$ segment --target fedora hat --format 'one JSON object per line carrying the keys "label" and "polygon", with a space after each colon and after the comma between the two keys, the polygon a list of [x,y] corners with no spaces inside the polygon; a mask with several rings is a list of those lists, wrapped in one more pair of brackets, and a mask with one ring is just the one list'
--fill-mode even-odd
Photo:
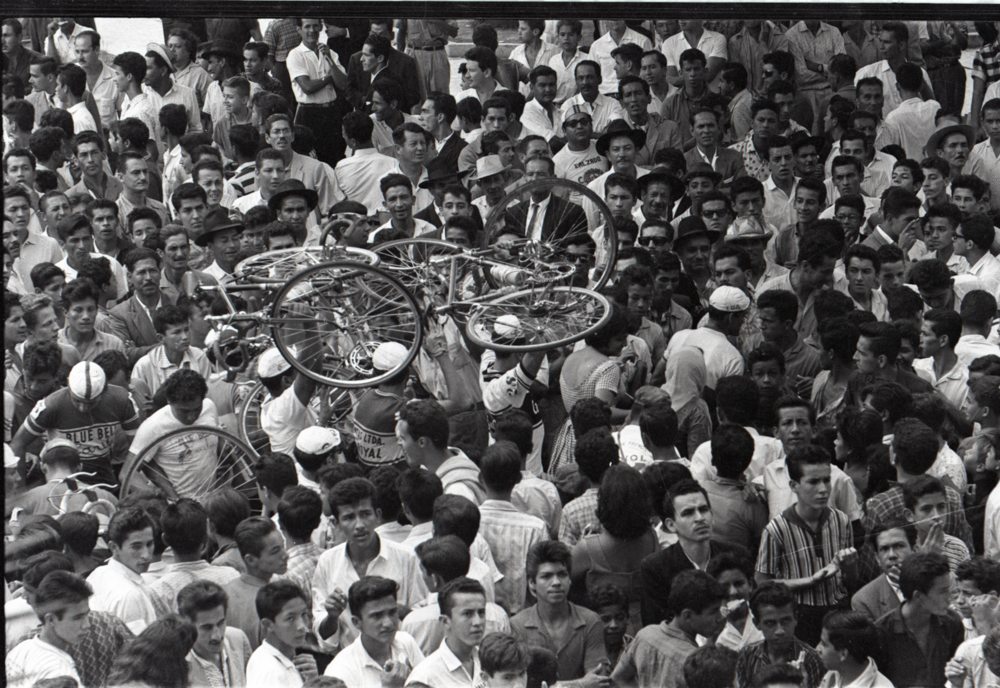
{"label": "fedora hat", "polygon": [[171,57],[165,46],[158,43],[148,43],[146,47],[147,53],[152,52],[158,55],[165,63],[170,73],[174,73],[176,71]]}
{"label": "fedora hat", "polygon": [[304,197],[306,199],[310,212],[316,208],[318,201],[318,194],[316,191],[306,188],[302,181],[298,179],[287,179],[280,183],[276,191],[268,201],[268,206],[277,212],[279,208],[281,200],[286,197],[292,195]]}
{"label": "fedora hat", "polygon": [[928,139],[924,150],[926,155],[931,157],[935,156],[941,141],[948,136],[957,133],[964,135],[968,142],[970,150],[976,145],[976,131],[969,125],[959,125],[951,125],[940,128],[933,132]]}
{"label": "fedora hat", "polygon": [[597,141],[595,147],[599,155],[606,156],[612,139],[617,136],[626,136],[631,139],[637,150],[641,149],[645,144],[646,138],[646,133],[639,129],[632,129],[624,120],[618,119],[609,123],[604,133]]}
{"label": "fedora hat", "polygon": [[203,230],[192,239],[197,246],[206,247],[213,234],[226,230],[235,229],[242,233],[244,225],[240,222],[231,220],[225,208],[217,207],[206,214],[203,224]]}
{"label": "fedora hat", "polygon": [[460,183],[458,173],[453,169],[442,166],[432,167],[428,169],[428,177],[418,184],[418,188],[429,189],[432,185],[440,183],[451,184],[455,184]]}
{"label": "fedora hat", "polygon": [[712,244],[716,242],[719,236],[718,231],[709,230],[702,219],[699,217],[688,216],[680,220],[674,242],[675,249],[681,243],[693,236],[703,234],[707,236]]}
{"label": "fedora hat", "polygon": [[671,197],[671,201],[675,202],[684,195],[685,191],[683,183],[675,176],[664,171],[663,168],[657,168],[652,171],[640,177],[636,181],[641,195],[646,189],[650,183],[658,182],[667,184],[670,189]]}
{"label": "fedora hat", "polygon": [[214,54],[226,57],[238,57],[242,58],[242,51],[234,42],[226,40],[212,40],[210,48],[203,53],[207,57]]}
{"label": "fedora hat", "polygon": [[487,155],[477,160],[476,171],[469,176],[469,180],[481,180],[487,177],[511,170],[511,165],[503,166],[499,155]]}
{"label": "fedora hat", "polygon": [[745,218],[737,218],[733,226],[736,232],[735,234],[727,234],[724,239],[726,243],[733,242],[740,242],[744,240],[759,240],[768,241],[773,235],[773,231],[765,229],[760,220],[752,216]]}

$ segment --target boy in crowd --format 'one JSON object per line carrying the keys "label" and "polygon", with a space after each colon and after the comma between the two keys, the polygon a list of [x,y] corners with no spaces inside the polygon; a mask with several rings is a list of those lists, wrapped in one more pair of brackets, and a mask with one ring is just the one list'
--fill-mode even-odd
{"label": "boy in crowd", "polygon": [[957,409],[963,408],[968,394],[968,368],[958,358],[954,350],[962,334],[962,318],[956,311],[950,308],[934,308],[924,313],[921,334],[921,348],[925,357],[916,359],[913,366],[918,375],[933,385],[935,391]]}
{"label": "boy in crowd", "polygon": [[144,411],[148,413],[152,410],[154,397],[165,380],[174,372],[182,368],[189,368],[197,372],[207,381],[212,372],[212,366],[205,353],[200,349],[191,346],[191,318],[188,310],[176,306],[166,305],[156,309],[153,320],[158,340],[162,343],[140,358],[133,367],[131,377],[131,390]]}
{"label": "boy in crowd", "polygon": [[255,598],[256,612],[260,619],[263,641],[250,658],[246,668],[246,688],[272,688],[279,685],[288,688],[302,688],[305,682],[315,678],[318,674],[315,658],[311,654],[296,652],[304,643],[309,630],[308,611],[308,601],[304,592],[289,581],[275,581],[262,586]]}
{"label": "boy in crowd", "polygon": [[[255,651],[265,636],[258,612],[259,607],[256,603],[261,589],[276,576],[283,576],[287,571],[288,556],[283,536],[272,520],[262,517],[250,517],[237,526],[235,536],[238,548],[247,571],[223,585],[229,597],[229,605],[227,611],[227,623],[244,631]],[[305,591],[295,586],[304,597],[308,601]]]}
{"label": "boy in crowd", "polygon": [[904,512],[905,518],[917,528],[919,551],[942,554],[948,559],[951,570],[955,571],[959,564],[969,559],[969,549],[959,538],[946,534],[943,529],[944,520],[949,508],[945,487],[938,478],[926,474],[914,477],[903,485]]}
{"label": "boy in crowd", "polygon": [[875,661],[871,655],[877,647],[877,632],[871,621],[859,613],[850,611],[834,611],[824,618],[820,642],[816,649],[827,672],[823,684],[834,686],[874,688],[893,688],[893,684],[879,672]]}
{"label": "boy in crowd", "polygon": [[197,635],[194,645],[187,658],[189,683],[193,686],[223,685],[240,686],[246,685],[246,666],[253,650],[243,630],[226,625],[228,597],[220,586],[207,580],[200,580],[187,585],[178,592],[177,599],[178,612],[195,626]]}
{"label": "boy in crowd", "polygon": [[500,633],[491,633],[484,636],[479,648],[479,656],[484,688],[516,688],[529,684],[529,668],[531,664],[532,654],[530,648],[508,634]]}
{"label": "boy in crowd", "polygon": [[481,583],[463,576],[450,582],[438,593],[438,604],[441,612],[440,621],[445,630],[444,640],[438,649],[415,668],[407,680],[408,684],[421,682],[431,685],[465,686],[472,688],[481,682],[481,670],[477,649],[485,634],[486,597]]}
{"label": "boy in crowd", "polygon": [[612,675],[612,680],[623,685],[637,685],[641,688],[675,688],[684,686],[683,669],[685,658],[698,648],[696,641],[697,636],[714,637],[721,631],[725,622],[720,611],[726,593],[723,587],[704,571],[682,571],[672,582],[667,605],[672,620],[660,624],[647,626],[640,631],[620,659]]}
{"label": "boy in crowd", "polygon": [[716,637],[716,645],[738,651],[746,646],[763,640],[763,636],[753,622],[749,607],[749,601],[753,588],[753,563],[750,559],[730,553],[724,553],[711,559],[705,571],[727,589],[728,596],[722,608],[726,624],[724,630]]}
{"label": "boy in crowd", "polygon": [[337,654],[324,672],[325,676],[337,678],[353,688],[381,688],[387,685],[401,685],[413,668],[424,660],[424,655],[414,639],[409,634],[399,631],[400,621],[396,595],[399,585],[394,581],[376,576],[368,576],[352,584],[348,592],[349,602],[353,623],[360,631],[356,640]]}

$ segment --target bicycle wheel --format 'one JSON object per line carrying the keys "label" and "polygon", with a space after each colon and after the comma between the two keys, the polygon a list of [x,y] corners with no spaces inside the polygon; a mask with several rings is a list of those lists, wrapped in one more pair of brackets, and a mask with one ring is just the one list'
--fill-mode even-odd
{"label": "bicycle wheel", "polygon": [[[262,403],[267,396],[267,392],[262,384],[258,383],[252,390],[240,411],[239,420],[240,437],[260,455],[271,451],[269,438],[261,426],[260,417]],[[353,407],[353,401],[348,390],[340,388],[329,388],[329,402],[333,410],[333,414],[327,426],[334,427],[343,421],[350,413]],[[310,407],[317,411],[319,406],[319,395],[315,394]]]}
{"label": "bicycle wheel", "polygon": [[419,238],[395,240],[374,247],[374,253],[381,259],[378,267],[397,278],[417,299],[427,299],[435,296],[446,297],[450,274],[450,263],[446,257],[462,253],[462,248],[453,243],[437,239],[424,239]]}
{"label": "bicycle wheel", "polygon": [[348,247],[299,247],[265,252],[248,258],[237,264],[234,269],[234,275],[237,280],[256,282],[285,281],[302,268],[333,261],[356,261],[373,266],[377,265],[380,259],[374,252],[364,249]]}
{"label": "bicycle wheel", "polygon": [[[532,181],[517,187],[504,197],[490,212],[485,221],[482,248],[495,247],[499,237],[508,231],[525,239],[516,246],[517,255],[503,261],[537,275],[552,275],[552,283],[561,286],[586,286],[599,291],[610,279],[617,254],[617,235],[610,209],[597,194],[582,184],[559,178],[551,178]],[[597,246],[594,256],[596,266],[588,281],[585,275],[577,274],[576,265],[570,258],[568,247],[582,240],[585,235],[591,237]],[[549,197],[548,205],[542,221],[541,239],[537,241],[525,236],[525,227],[531,218],[527,216],[532,196]],[[484,275],[494,288],[502,286],[491,271],[487,270]]]}
{"label": "bicycle wheel", "polygon": [[[243,440],[216,427],[204,426],[189,426],[173,430],[160,437],[147,447],[123,470],[121,496],[151,488],[154,483],[141,471],[144,466],[155,463],[159,452],[181,452],[181,456],[191,459],[190,467],[182,473],[185,479],[196,473],[202,473],[206,476],[204,482],[194,488],[187,482],[170,482],[178,496],[198,499],[223,488],[232,488],[244,493],[253,504],[259,502],[252,466],[259,457],[258,453]],[[207,470],[201,465],[201,461],[215,461]]]}
{"label": "bicycle wheel", "polygon": [[[611,304],[607,298],[594,291],[583,289],[556,286],[539,289],[524,290],[501,297],[489,302],[475,304],[466,327],[468,338],[480,346],[502,352],[520,352],[543,351],[571,344],[600,329],[610,320],[612,312]],[[491,334],[497,318],[504,315],[515,315],[523,328],[525,344],[499,344],[492,341]],[[546,341],[531,342],[539,333],[546,333]]]}
{"label": "bicycle wheel", "polygon": [[[313,266],[297,274],[277,293],[269,320],[276,346],[295,369],[322,384],[336,387],[355,388],[374,386],[394,377],[405,369],[418,353],[422,340],[421,312],[417,302],[403,284],[383,270],[355,263],[339,262]],[[407,348],[407,356],[391,371],[375,371],[370,363],[374,351],[382,342],[397,342]],[[320,370],[314,371],[299,361],[291,347],[295,344],[299,351],[317,342],[325,346]]]}

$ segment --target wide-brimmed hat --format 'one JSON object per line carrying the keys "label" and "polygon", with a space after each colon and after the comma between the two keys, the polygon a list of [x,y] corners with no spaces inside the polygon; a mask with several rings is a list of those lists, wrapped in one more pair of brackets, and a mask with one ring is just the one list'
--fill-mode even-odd
{"label": "wide-brimmed hat", "polygon": [[724,239],[727,242],[740,242],[746,240],[759,240],[768,241],[773,235],[773,231],[765,229],[761,221],[757,218],[752,216],[745,218],[737,218],[733,226],[737,233],[732,235],[727,234]]}
{"label": "wide-brimmed hat", "polygon": [[713,184],[717,186],[722,182],[723,178],[721,174],[716,171],[709,163],[701,162],[693,165],[684,176],[683,181],[685,185],[689,184],[692,179],[703,177],[707,177],[713,180]]}
{"label": "wide-brimmed hat", "polygon": [[703,234],[707,235],[711,243],[715,243],[719,237],[719,232],[709,229],[700,217],[689,216],[680,220],[674,242],[675,247],[692,236]]}
{"label": "wide-brimmed hat", "polygon": [[948,136],[952,134],[959,133],[964,135],[968,142],[970,150],[976,145],[976,132],[974,128],[969,125],[958,124],[956,125],[949,125],[938,129],[932,133],[928,139],[924,149],[926,155],[934,157],[941,141]]}
{"label": "wide-brimmed hat", "polygon": [[243,228],[243,224],[230,218],[225,208],[217,207],[206,214],[201,232],[194,236],[193,240],[196,245],[202,247],[206,247],[213,234],[231,229],[235,229],[242,232]]}
{"label": "wide-brimmed hat", "polygon": [[157,43],[148,43],[146,46],[147,53],[152,52],[158,55],[165,63],[172,74],[176,71],[170,54],[164,45]]}
{"label": "wide-brimmed hat", "polygon": [[670,187],[671,199],[674,203],[685,194],[685,189],[681,180],[675,176],[663,170],[663,168],[655,168],[654,170],[640,177],[636,181],[640,196],[644,192],[650,183],[659,182],[667,184]]}
{"label": "wide-brimmed hat", "polygon": [[618,119],[609,123],[604,133],[597,141],[595,147],[599,155],[606,156],[612,138],[619,136],[626,136],[631,139],[637,150],[641,149],[645,144],[646,138],[646,133],[640,129],[632,129],[625,120]]}
{"label": "wide-brimmed hat", "polygon": [[469,176],[469,180],[481,180],[487,177],[511,170],[511,165],[504,166],[498,155],[487,155],[477,160],[476,170]]}
{"label": "wide-brimmed hat", "polygon": [[214,54],[226,57],[238,57],[242,59],[242,51],[236,43],[226,40],[212,40],[209,48],[202,53],[206,57]]}
{"label": "wide-brimmed hat", "polygon": [[288,196],[300,196],[306,199],[310,211],[314,210],[318,203],[318,194],[316,191],[306,188],[302,181],[298,179],[287,179],[280,183],[275,192],[268,201],[268,206],[277,212],[279,208],[282,199]]}
{"label": "wide-brimmed hat", "polygon": [[428,168],[428,176],[418,184],[418,188],[429,189],[432,185],[440,183],[451,184],[458,184],[460,181],[457,171],[447,167],[440,166]]}

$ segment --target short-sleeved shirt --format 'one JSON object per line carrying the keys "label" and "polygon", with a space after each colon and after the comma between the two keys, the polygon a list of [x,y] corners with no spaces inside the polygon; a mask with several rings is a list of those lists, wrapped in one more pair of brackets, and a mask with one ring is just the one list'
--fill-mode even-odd
{"label": "short-sleeved shirt", "polygon": [[[739,652],[737,663],[737,685],[742,686],[751,686],[754,682],[754,677],[762,668],[772,664],[764,640],[751,645],[743,647]],[[817,688],[826,672],[825,668],[816,650],[796,638],[792,656],[796,658],[804,654],[803,668],[806,678],[803,688]]]}
{"label": "short-sleeved shirt", "polygon": [[261,426],[269,438],[273,452],[293,455],[294,445],[299,433],[306,428],[317,424],[316,414],[299,400],[293,384],[277,398],[269,397],[261,404]]}
{"label": "short-sleeved shirt", "polygon": [[695,347],[701,349],[704,355],[707,373],[705,384],[707,388],[714,389],[721,378],[736,375],[742,375],[744,371],[744,361],[740,353],[728,340],[723,334],[707,328],[701,328],[692,330],[684,330],[674,334],[664,354],[664,359],[669,360],[672,355],[682,347]]}
{"label": "short-sleeved shirt", "polygon": [[582,151],[572,151],[568,146],[564,146],[553,158],[557,177],[587,185],[609,170],[608,160],[597,152],[595,143],[591,142],[590,147]]}
{"label": "short-sleeved shirt", "polygon": [[671,627],[666,621],[654,626],[646,626],[639,631],[620,657],[612,677],[620,685],[633,685],[632,681],[642,688],[684,688],[683,669],[686,658],[698,648],[695,639]]}
{"label": "short-sleeved shirt", "polygon": [[[324,671],[324,675],[339,679],[352,688],[382,688],[382,666],[369,655],[359,636],[354,642],[337,654]],[[391,643],[391,660],[395,663],[409,663],[410,667],[415,667],[424,660],[424,656],[413,637],[403,631],[397,631]]]}
{"label": "short-sleeved shirt", "polygon": [[[218,463],[218,436],[197,431],[178,435],[169,441],[161,443],[149,459],[162,469],[180,497],[198,498],[206,495],[212,485]],[[139,426],[129,452],[137,456],[157,440],[173,430],[188,427],[176,418],[168,404],[152,414]],[[219,427],[219,417],[214,403],[207,398],[203,400],[201,413],[193,425]]]}
{"label": "short-sleeved shirt", "polygon": [[109,385],[102,394],[98,404],[86,412],[79,412],[72,402],[68,388],[60,389],[38,402],[24,422],[24,427],[32,434],[39,437],[46,435],[47,439],[63,437],[73,442],[79,451],[84,471],[96,473],[93,478],[85,478],[85,482],[117,485],[117,480],[111,466],[111,453],[117,436],[123,432],[130,436],[138,429],[141,421],[139,409],[131,394],[121,387]]}
{"label": "short-sleeved shirt", "polygon": [[395,436],[396,415],[406,403],[402,397],[376,389],[365,392],[354,408],[353,420],[359,461],[365,465],[374,466],[396,463],[403,459],[402,448]]}
{"label": "short-sleeved shirt", "polygon": [[[778,580],[804,578],[812,576],[834,561],[838,552],[851,546],[851,536],[848,516],[839,510],[827,507],[821,515],[817,531],[811,530],[792,506],[770,522],[763,532],[756,568],[757,572],[773,576]],[[833,606],[848,596],[841,574],[827,578],[813,587],[799,590],[794,593],[799,603],[814,606]]]}
{"label": "short-sleeved shirt", "polygon": [[515,636],[527,644],[542,647],[556,654],[558,661],[558,679],[563,682],[580,678],[608,660],[603,639],[603,624],[600,618],[595,612],[569,602],[569,636],[563,646],[557,646],[554,639],[550,637],[540,618],[537,605],[526,608],[511,619],[511,626]]}
{"label": "short-sleeved shirt", "polygon": [[334,51],[329,51],[329,57],[319,54],[307,48],[303,43],[289,51],[286,61],[286,65],[290,76],[293,94],[297,102],[301,104],[326,104],[334,102],[337,98],[334,86],[328,85],[315,92],[307,94],[298,84],[296,78],[303,76],[314,80],[323,78],[333,73],[334,69],[342,69],[337,55]]}
{"label": "short-sleeved shirt", "polygon": [[542,463],[541,450],[545,435],[543,421],[538,403],[530,388],[534,381],[548,386],[549,376],[548,360],[543,358],[542,364],[534,378],[529,377],[520,363],[513,368],[501,373],[496,368],[496,357],[495,352],[488,350],[482,356],[480,364],[480,383],[482,388],[484,404],[490,417],[495,418],[509,409],[519,409],[527,414],[533,425],[533,447],[526,460],[526,467],[533,475],[542,475]]}
{"label": "short-sleeved shirt", "polygon": [[673,65],[679,73],[681,69],[680,57],[683,52],[689,49],[695,48],[701,51],[708,60],[715,57],[726,59],[727,55],[726,37],[722,34],[705,29],[695,46],[691,45],[682,31],[665,39],[661,45],[660,50],[666,58],[668,68]]}
{"label": "short-sleeved shirt", "polygon": [[38,638],[34,637],[20,643],[7,655],[5,666],[7,685],[13,688],[31,688],[43,680],[66,676],[76,680],[78,685],[80,681],[73,658],[66,652]]}
{"label": "short-sleeved shirt", "polygon": [[265,640],[254,652],[249,659],[246,669],[246,688],[273,688],[278,685],[284,688],[302,688],[304,681],[293,662],[279,650]]}

